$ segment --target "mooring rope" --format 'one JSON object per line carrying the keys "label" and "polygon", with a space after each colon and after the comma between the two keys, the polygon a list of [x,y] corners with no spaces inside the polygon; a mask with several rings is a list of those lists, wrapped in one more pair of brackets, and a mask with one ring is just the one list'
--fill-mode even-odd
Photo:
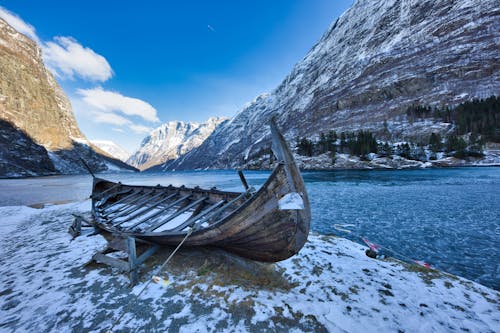
{"label": "mooring rope", "polygon": [[183,239],[174,250],[161,266],[154,272],[152,276],[138,294],[133,298],[129,301],[123,312],[113,324],[109,330],[107,330],[107,333],[112,333],[115,327],[129,310],[133,302],[137,301],[139,297],[147,288],[154,279],[162,270],[168,263],[190,235],[192,234],[194,228],[189,228],[184,238]]}

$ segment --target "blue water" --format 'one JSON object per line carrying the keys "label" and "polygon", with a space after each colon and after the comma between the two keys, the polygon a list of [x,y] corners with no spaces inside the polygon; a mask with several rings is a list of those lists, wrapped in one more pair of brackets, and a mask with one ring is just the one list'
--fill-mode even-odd
{"label": "blue water", "polygon": [[[321,233],[338,235],[359,242],[359,236],[364,236],[371,241],[394,251],[389,255],[426,261],[434,267],[478,282],[500,291],[500,180],[500,167],[484,168],[428,169],[420,170],[307,172],[303,174],[311,201],[312,219],[312,230]],[[0,205],[15,205],[83,199],[89,195],[91,188],[91,178],[87,176],[61,176],[11,180],[0,180]],[[215,186],[223,190],[242,191],[242,186],[235,171],[211,171],[195,172],[191,171],[160,174],[115,174],[101,175],[106,178],[132,184],[150,184],[200,186],[206,188]],[[250,186],[260,187],[269,176],[269,172],[244,172]],[[351,224],[347,228],[353,233],[345,233],[334,228],[334,224]]]}

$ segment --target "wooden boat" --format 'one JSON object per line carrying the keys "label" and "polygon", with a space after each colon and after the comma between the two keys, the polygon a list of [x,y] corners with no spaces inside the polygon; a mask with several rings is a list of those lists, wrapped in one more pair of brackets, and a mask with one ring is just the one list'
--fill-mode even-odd
{"label": "wooden boat", "polygon": [[271,128],[273,144],[272,149],[279,162],[263,186],[257,191],[248,187],[242,173],[239,173],[246,191],[242,193],[221,191],[214,188],[208,189],[167,186],[134,186],[117,183],[94,177],[92,196],[92,211],[94,226],[120,236],[129,236],[163,245],[177,245],[187,236],[184,246],[215,246],[254,260],[269,262],[274,262],[286,259],[296,254],[303,246],[307,239],[310,225],[310,205],[302,177],[284,140],[275,123],[271,120]]}

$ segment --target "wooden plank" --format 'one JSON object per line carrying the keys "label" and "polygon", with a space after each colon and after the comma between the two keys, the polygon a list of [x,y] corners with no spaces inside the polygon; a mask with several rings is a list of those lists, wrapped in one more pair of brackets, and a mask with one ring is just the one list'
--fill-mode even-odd
{"label": "wooden plank", "polygon": [[140,265],[152,255],[159,249],[159,245],[155,244],[152,246],[138,257],[136,261],[138,266],[139,265]]}
{"label": "wooden plank", "polygon": [[128,252],[128,248],[125,238],[114,238],[108,243],[108,247],[112,249],[121,251],[126,252]]}
{"label": "wooden plank", "polygon": [[[144,205],[150,201],[153,201],[166,193],[162,192],[161,192],[151,197],[146,197],[141,200],[140,200],[121,212],[109,218],[108,221],[110,222],[120,217],[122,217],[134,212],[143,208],[145,208]],[[152,191],[151,193],[148,194],[152,194]],[[118,225],[120,224],[115,224]]]}
{"label": "wooden plank", "polygon": [[[129,210],[131,206],[136,207],[132,205],[134,205],[138,202],[139,202],[151,195],[152,191],[147,191],[149,192],[144,193],[141,195],[139,195],[131,200],[131,201],[124,203],[124,206],[120,207],[117,208],[110,212],[105,213],[104,216],[107,217],[111,217],[111,215],[119,213],[125,210]],[[113,218],[116,217],[115,215]]]}
{"label": "wooden plank", "polygon": [[[118,211],[124,207],[120,207],[109,210],[109,208],[116,206],[119,204],[121,204],[127,200],[129,200],[129,199],[137,196],[141,197],[144,195],[141,195],[142,191],[141,189],[140,191],[134,192],[136,191],[132,191],[132,193],[109,205],[105,207],[102,208],[102,211],[106,214],[111,214]],[[134,200],[136,199],[131,199]]]}
{"label": "wooden plank", "polygon": [[203,197],[199,199],[195,201],[194,201],[178,211],[171,215],[165,220],[161,221],[146,229],[146,232],[150,232],[158,228],[172,220],[178,216],[182,214],[191,208],[195,206],[208,198],[209,197]]}
{"label": "wooden plank", "polygon": [[242,171],[240,170],[238,170],[238,174],[243,185],[246,191],[247,190],[249,189],[249,188],[248,184],[244,175]]}
{"label": "wooden plank", "polygon": [[144,218],[133,225],[128,227],[129,231],[130,230],[135,227],[150,220],[155,218],[163,213],[167,210],[171,208],[185,200],[191,196],[191,194],[188,194],[173,202],[162,209],[160,210],[156,213],[148,217]]}
{"label": "wooden plank", "polygon": [[[178,195],[178,193],[174,193],[162,199],[154,204],[154,205],[142,207],[146,209],[139,211],[134,214],[133,214],[124,220],[114,224],[116,226],[120,225],[133,219],[139,216],[140,215],[150,211],[160,205]],[[126,228],[130,228],[134,226],[130,226]]]}
{"label": "wooden plank", "polygon": [[136,284],[138,280],[138,276],[137,267],[138,266],[136,252],[136,248],[135,239],[132,237],[128,237],[127,240],[128,250],[129,256],[128,260],[129,268],[129,273],[131,285],[135,285]]}
{"label": "wooden plank", "polygon": [[187,227],[188,226],[193,223],[202,218],[204,222],[206,220],[204,219],[210,212],[224,204],[226,202],[223,200],[212,205],[201,213],[197,215],[192,217],[186,221],[184,223],[173,229],[170,231],[180,231]]}
{"label": "wooden plank", "polygon": [[[122,192],[110,195],[101,203],[99,202],[103,200],[101,198],[97,204],[100,211],[104,211],[118,204],[119,204],[125,200],[126,200],[131,196],[135,195],[134,191],[133,189],[129,189]],[[103,206],[105,202],[107,202],[108,199],[114,196],[123,195],[128,193],[131,193],[127,195],[126,195],[119,200],[108,205],[104,207]]]}
{"label": "wooden plank", "polygon": [[[119,182],[112,186],[108,189],[102,192],[97,193],[97,197],[98,196],[102,199],[105,193],[107,193],[116,188],[120,187],[122,184],[123,183]],[[97,199],[95,195],[91,195],[90,198],[93,199],[99,200],[101,199]]]}
{"label": "wooden plank", "polygon": [[128,272],[129,268],[129,264],[123,260],[107,256],[107,255],[100,253],[98,253],[93,256],[93,260],[94,260],[99,263],[102,263],[107,265],[118,269],[125,272]]}
{"label": "wooden plank", "polygon": [[223,206],[221,207],[205,218],[204,218],[196,223],[195,227],[198,227],[204,222],[217,217],[225,210],[239,200],[243,198],[248,194],[251,193],[250,190],[240,194],[240,195],[228,202]]}

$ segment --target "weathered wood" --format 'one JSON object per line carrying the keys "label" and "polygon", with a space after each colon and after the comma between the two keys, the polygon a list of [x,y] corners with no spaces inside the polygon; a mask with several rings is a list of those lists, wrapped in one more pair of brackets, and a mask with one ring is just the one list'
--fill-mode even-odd
{"label": "weathered wood", "polygon": [[206,219],[207,214],[208,214],[215,209],[216,209],[226,202],[224,201],[219,201],[200,213],[195,216],[193,216],[186,221],[182,224],[172,229],[174,231],[180,231],[201,219],[202,219],[203,223]]}
{"label": "weathered wood", "polygon": [[[123,201],[124,208],[112,208],[116,224],[109,223],[102,211],[98,210],[94,199],[92,213],[97,226],[112,233],[123,234],[160,244],[177,245],[186,237],[188,227],[192,227],[192,232],[185,242],[184,246],[203,246],[210,245],[222,248],[248,258],[263,261],[277,261],[286,259],[298,252],[307,240],[310,224],[310,206],[303,180],[283,137],[273,121],[271,128],[273,143],[273,150],[277,156],[279,162],[268,179],[257,192],[249,188],[243,176],[241,180],[247,191],[243,193],[226,192],[214,189],[205,190],[198,187],[194,188],[180,187],[122,186],[133,189],[135,196]],[[149,195],[146,207],[137,208],[143,199],[137,199],[137,193],[152,193],[156,191],[171,194],[173,190],[178,190],[181,198],[162,206],[157,203],[163,199],[150,199],[154,195]],[[288,210],[280,210],[280,200],[289,193],[302,199],[303,209]],[[191,212],[189,217],[176,227],[160,231],[166,224],[187,211]],[[93,193],[103,191],[110,188],[114,183],[101,179],[95,179]],[[105,201],[103,205],[104,210],[115,201],[122,200],[121,195]],[[151,212],[149,207],[158,204],[159,210]],[[201,202],[206,202],[207,209],[202,207]],[[126,220],[118,220],[118,215]],[[173,208],[178,210],[172,213]]]}
{"label": "weathered wood", "polygon": [[203,198],[194,201],[183,208],[179,210],[173,214],[169,216],[164,220],[160,221],[146,229],[146,232],[150,232],[160,227],[169,222],[175,218],[179,216],[193,207],[206,200],[208,198],[206,197],[201,197]]}
{"label": "weathered wood", "polygon": [[129,231],[130,230],[135,227],[148,221],[150,221],[162,214],[176,205],[187,199],[192,195],[188,194],[173,202],[168,205],[154,214],[139,221],[133,225],[128,227]]}
{"label": "weathered wood", "polygon": [[177,195],[179,193],[174,193],[149,206],[141,207],[145,210],[140,210],[126,218],[124,220],[114,224],[116,226],[120,225],[132,220],[137,217],[150,211],[160,205],[171,199]]}
{"label": "weathered wood", "polygon": [[[156,199],[166,194],[161,192],[149,197],[145,197],[141,200],[132,204],[126,209],[111,217],[111,216],[107,215],[108,217],[108,222],[111,222],[117,219],[147,207],[147,203],[152,202]],[[120,223],[116,223],[115,225],[121,225],[121,221]],[[152,192],[151,192],[147,195],[151,195],[154,193]]]}
{"label": "weathered wood", "polygon": [[[101,200],[105,194],[116,188],[118,188],[122,185],[121,182],[119,182],[117,183],[106,190],[97,194],[101,198],[96,198],[97,200]],[[91,194],[90,198],[94,198],[93,194],[92,196]]]}
{"label": "weathered wood", "polygon": [[138,279],[138,274],[137,270],[138,266],[137,260],[136,249],[135,239],[132,237],[128,237],[127,239],[128,249],[128,253],[129,273],[131,284],[131,285],[135,285],[137,283]]}
{"label": "weathered wood", "polygon": [[101,263],[105,264],[114,268],[116,268],[124,272],[128,272],[129,270],[129,264],[123,260],[107,256],[107,255],[100,253],[98,253],[93,256],[93,260],[99,263]]}
{"label": "weathered wood", "polygon": [[159,249],[159,245],[155,244],[154,244],[147,250],[138,257],[136,261],[138,266],[139,265],[140,265],[151,256]]}
{"label": "weathered wood", "polygon": [[[103,212],[106,210],[108,210],[125,201],[130,197],[135,195],[138,193],[134,193],[134,189],[130,189],[125,190],[114,195],[110,195],[106,197],[106,199],[103,198],[96,201],[96,208]],[[125,195],[119,199],[115,202],[107,203],[108,200],[112,198],[117,198],[121,196]]]}
{"label": "weathered wood", "polygon": [[248,184],[244,175],[242,171],[240,170],[238,170],[238,174],[243,185],[246,191],[247,190],[249,189],[249,188]]}
{"label": "weathered wood", "polygon": [[82,222],[82,218],[80,216],[74,215],[74,220],[73,224],[69,227],[68,231],[71,235],[73,240],[74,239],[81,235]]}
{"label": "weathered wood", "polygon": [[[146,198],[150,195],[151,195],[152,191],[143,191],[146,193],[139,194],[139,192],[137,196],[132,199],[125,201],[128,205],[128,206],[123,205],[122,207],[118,207],[111,211],[107,212],[103,215],[109,218],[112,215],[116,214],[129,209],[136,206],[137,205],[135,204],[140,202]],[[112,217],[116,217],[116,215]]]}

